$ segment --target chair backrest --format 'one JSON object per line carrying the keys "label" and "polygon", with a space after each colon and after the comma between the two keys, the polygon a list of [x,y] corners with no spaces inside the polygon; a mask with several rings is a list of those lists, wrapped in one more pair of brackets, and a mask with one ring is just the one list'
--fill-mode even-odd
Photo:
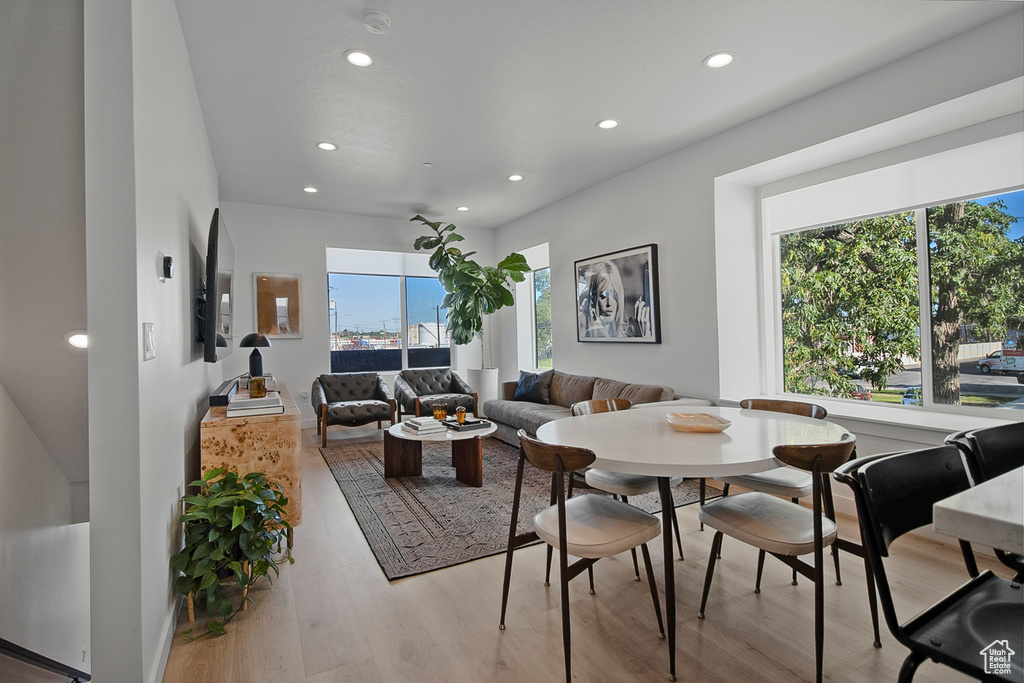
{"label": "chair backrest", "polygon": [[319,379],[328,402],[332,402],[360,400],[371,400],[377,397],[378,389],[378,373],[371,372],[363,373],[344,373],[322,374]]}
{"label": "chair backrest", "polygon": [[804,470],[825,473],[831,472],[847,462],[853,457],[857,438],[850,434],[844,434],[840,442],[825,444],[799,445],[778,445],[773,448],[773,454],[780,460],[790,466]]}
{"label": "chair backrest", "polygon": [[400,374],[417,396],[447,393],[451,390],[452,382],[452,373],[450,368],[429,368],[431,369],[402,370]]}
{"label": "chair backrest", "polygon": [[598,413],[609,412],[631,409],[632,404],[631,400],[624,398],[605,398],[601,399],[593,399],[574,403],[571,408],[571,412],[573,416],[578,416]]}
{"label": "chair backrest", "polygon": [[970,431],[964,437],[968,445],[965,455],[971,475],[976,483],[988,480],[1015,469],[1024,466],[1024,421],[993,427]]}
{"label": "chair backrest", "polygon": [[841,467],[836,478],[850,484],[857,499],[861,526],[866,540],[873,540],[881,557],[888,556],[888,549],[895,540],[904,534],[931,523],[934,503],[969,488],[970,482],[962,463],[959,450],[953,444],[890,454],[886,457],[864,459],[850,467],[853,483],[841,475],[849,470]]}
{"label": "chair backrest", "polygon": [[817,419],[825,419],[828,414],[825,408],[816,404],[797,401],[769,399],[743,399],[740,404],[741,408],[794,414]]}
{"label": "chair backrest", "polygon": [[553,472],[568,472],[582,469],[594,462],[596,456],[591,450],[577,447],[546,444],[529,437],[524,430],[519,430],[518,434],[521,452],[532,465],[542,470]]}

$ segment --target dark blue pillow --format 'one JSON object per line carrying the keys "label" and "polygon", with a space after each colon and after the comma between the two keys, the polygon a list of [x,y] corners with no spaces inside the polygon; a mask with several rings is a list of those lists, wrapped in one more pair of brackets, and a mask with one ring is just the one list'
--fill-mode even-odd
{"label": "dark blue pillow", "polygon": [[539,373],[531,373],[520,370],[520,376],[512,400],[517,401],[526,401],[545,404],[550,403],[550,387],[553,375],[553,369]]}

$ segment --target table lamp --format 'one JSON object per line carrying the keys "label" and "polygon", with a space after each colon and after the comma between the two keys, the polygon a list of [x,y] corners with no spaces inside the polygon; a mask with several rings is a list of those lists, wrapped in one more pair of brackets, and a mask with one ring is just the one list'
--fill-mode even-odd
{"label": "table lamp", "polygon": [[271,346],[270,338],[265,335],[258,333],[250,333],[242,338],[239,345],[243,348],[247,348],[252,347],[253,349],[249,357],[249,377],[259,377],[263,376],[263,369],[262,356],[259,348]]}

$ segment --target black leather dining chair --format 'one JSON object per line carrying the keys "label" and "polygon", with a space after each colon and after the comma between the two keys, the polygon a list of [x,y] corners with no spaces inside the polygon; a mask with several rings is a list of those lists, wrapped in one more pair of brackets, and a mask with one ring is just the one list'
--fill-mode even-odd
{"label": "black leather dining chair", "polygon": [[981,680],[1021,681],[1024,674],[1019,658],[1011,660],[1004,673],[994,675],[987,665],[985,652],[1001,643],[1015,645],[1019,652],[1024,641],[1024,598],[1020,584],[1002,579],[987,571],[979,574],[913,618],[901,621],[897,613],[887,571],[890,546],[902,535],[931,523],[934,503],[969,488],[970,484],[956,446],[946,445],[853,460],[835,471],[834,477],[852,489],[886,624],[895,638],[910,651],[901,668],[898,680],[902,683],[911,681],[921,663],[929,659]]}

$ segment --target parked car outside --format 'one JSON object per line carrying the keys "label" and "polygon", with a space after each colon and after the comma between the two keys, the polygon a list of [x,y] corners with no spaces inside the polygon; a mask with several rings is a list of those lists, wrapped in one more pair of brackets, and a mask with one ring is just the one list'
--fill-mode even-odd
{"label": "parked car outside", "polygon": [[922,399],[921,395],[922,389],[919,385],[918,387],[910,387],[903,394],[901,403],[904,405],[922,405]]}
{"label": "parked car outside", "polygon": [[993,366],[1000,364],[1003,352],[1001,349],[994,351],[978,361],[978,365],[981,372],[988,375],[992,370]]}
{"label": "parked car outside", "polygon": [[859,400],[871,401],[872,399],[871,389],[861,384],[854,384],[854,391],[852,397]]}

